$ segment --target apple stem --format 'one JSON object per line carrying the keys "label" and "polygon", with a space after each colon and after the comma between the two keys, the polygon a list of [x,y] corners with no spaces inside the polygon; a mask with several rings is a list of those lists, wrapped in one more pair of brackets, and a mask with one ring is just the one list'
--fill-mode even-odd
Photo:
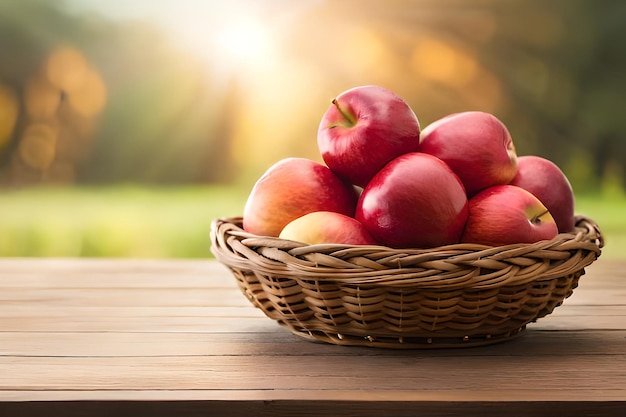
{"label": "apple stem", "polygon": [[533,217],[531,221],[534,225],[535,224],[541,223],[541,217],[549,213],[549,210],[546,209],[546,210],[539,214]]}
{"label": "apple stem", "polygon": [[356,125],[357,120],[356,119],[353,115],[347,112],[341,107],[336,99],[333,99],[331,103],[335,106],[345,119],[348,121],[350,126],[352,126]]}

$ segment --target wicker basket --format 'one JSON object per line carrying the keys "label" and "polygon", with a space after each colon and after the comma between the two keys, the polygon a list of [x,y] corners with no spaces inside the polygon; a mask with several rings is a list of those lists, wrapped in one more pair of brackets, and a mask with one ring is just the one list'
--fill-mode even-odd
{"label": "wicker basket", "polygon": [[211,233],[212,251],[216,258],[232,271],[242,291],[252,303],[268,316],[288,328],[295,334],[310,340],[337,344],[392,348],[459,347],[483,345],[509,340],[522,333],[527,324],[548,315],[572,293],[584,271],[601,253],[603,238],[599,228],[590,218],[578,216],[574,233],[563,233],[549,241],[493,247],[471,244],[458,244],[429,249],[395,249],[379,246],[309,245],[286,240],[252,235],[242,230],[242,218],[214,219]]}

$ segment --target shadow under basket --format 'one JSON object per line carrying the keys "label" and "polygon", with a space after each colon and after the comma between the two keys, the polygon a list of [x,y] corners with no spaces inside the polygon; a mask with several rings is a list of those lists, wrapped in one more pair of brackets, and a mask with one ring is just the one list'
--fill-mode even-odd
{"label": "shadow under basket", "polygon": [[528,244],[518,244],[495,247],[472,244],[457,244],[428,249],[394,249],[382,246],[357,246],[330,244],[309,245],[277,238],[252,235],[242,230],[242,218],[221,218],[213,221],[211,230],[212,254],[231,270],[245,296],[268,317],[287,327],[295,334],[309,340],[335,344],[393,348],[431,348],[480,346],[509,340],[523,333],[527,325],[549,314],[571,295],[586,267],[600,256],[604,239],[597,224],[587,217],[577,216],[575,232],[560,234],[551,240]]}

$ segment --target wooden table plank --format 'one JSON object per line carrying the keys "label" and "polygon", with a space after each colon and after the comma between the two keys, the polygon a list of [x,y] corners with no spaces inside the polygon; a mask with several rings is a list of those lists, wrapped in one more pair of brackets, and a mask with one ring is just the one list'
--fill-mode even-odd
{"label": "wooden table plank", "polygon": [[425,355],[363,355],[345,356],[329,355],[287,356],[265,355],[224,356],[78,357],[0,357],[0,368],[4,370],[0,378],[0,390],[104,390],[111,389],[166,390],[175,387],[180,390],[209,389],[232,390],[289,390],[296,389],[335,390],[341,389],[364,390],[386,390],[402,390],[408,387],[420,391],[437,390],[470,391],[480,400],[482,391],[500,390],[536,392],[540,390],[567,388],[569,400],[577,400],[580,393],[596,386],[603,390],[625,389],[626,369],[616,369],[616,364],[626,363],[626,354],[613,354],[610,361],[603,355],[509,355],[496,362],[493,356]]}
{"label": "wooden table plank", "polygon": [[[41,332],[52,330],[60,332],[72,331],[77,332],[199,332],[255,331],[259,330],[273,332],[276,328],[267,318],[253,311],[247,316],[168,316],[165,311],[157,315],[151,316],[142,316],[134,315],[122,316],[112,313],[107,316],[76,315],[63,317],[47,316],[42,313],[34,316],[20,317],[0,317],[0,328],[5,331],[18,331]],[[624,306],[613,306],[610,313],[602,315],[594,315],[595,308],[578,309],[578,313],[566,312],[556,312],[551,316],[545,317],[534,324],[530,324],[529,328],[560,330],[580,330],[583,325],[586,330],[612,329],[616,330],[623,329],[626,318]],[[107,315],[107,309],[102,309],[102,313]]]}
{"label": "wooden table plank", "polygon": [[625,355],[626,331],[550,331],[529,329],[525,335],[512,342],[461,351],[439,350],[418,351],[404,350],[390,352],[366,347],[343,347],[314,343],[300,339],[284,329],[276,329],[271,322],[264,331],[211,333],[203,332],[190,333],[182,332],[91,332],[87,334],[71,332],[0,332],[0,357],[113,357],[192,356],[346,356],[358,355],[363,356],[425,357],[510,356],[549,356],[572,355],[576,356],[601,355]]}
{"label": "wooden table plank", "polygon": [[400,351],[310,343],[268,319],[245,299],[225,267],[213,261],[64,260],[0,259],[0,415],[152,415],[386,415],[516,415],[626,415],[626,262],[598,262],[588,268],[572,297],[550,315],[530,325],[524,335],[507,343],[470,349]]}

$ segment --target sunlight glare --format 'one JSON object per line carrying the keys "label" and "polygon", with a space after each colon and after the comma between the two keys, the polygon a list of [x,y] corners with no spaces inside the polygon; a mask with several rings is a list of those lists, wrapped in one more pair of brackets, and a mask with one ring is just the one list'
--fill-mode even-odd
{"label": "sunlight glare", "polygon": [[217,51],[226,64],[238,67],[249,65],[256,67],[271,62],[272,48],[272,39],[267,27],[258,21],[250,19],[242,19],[234,22],[221,28],[216,35]]}

